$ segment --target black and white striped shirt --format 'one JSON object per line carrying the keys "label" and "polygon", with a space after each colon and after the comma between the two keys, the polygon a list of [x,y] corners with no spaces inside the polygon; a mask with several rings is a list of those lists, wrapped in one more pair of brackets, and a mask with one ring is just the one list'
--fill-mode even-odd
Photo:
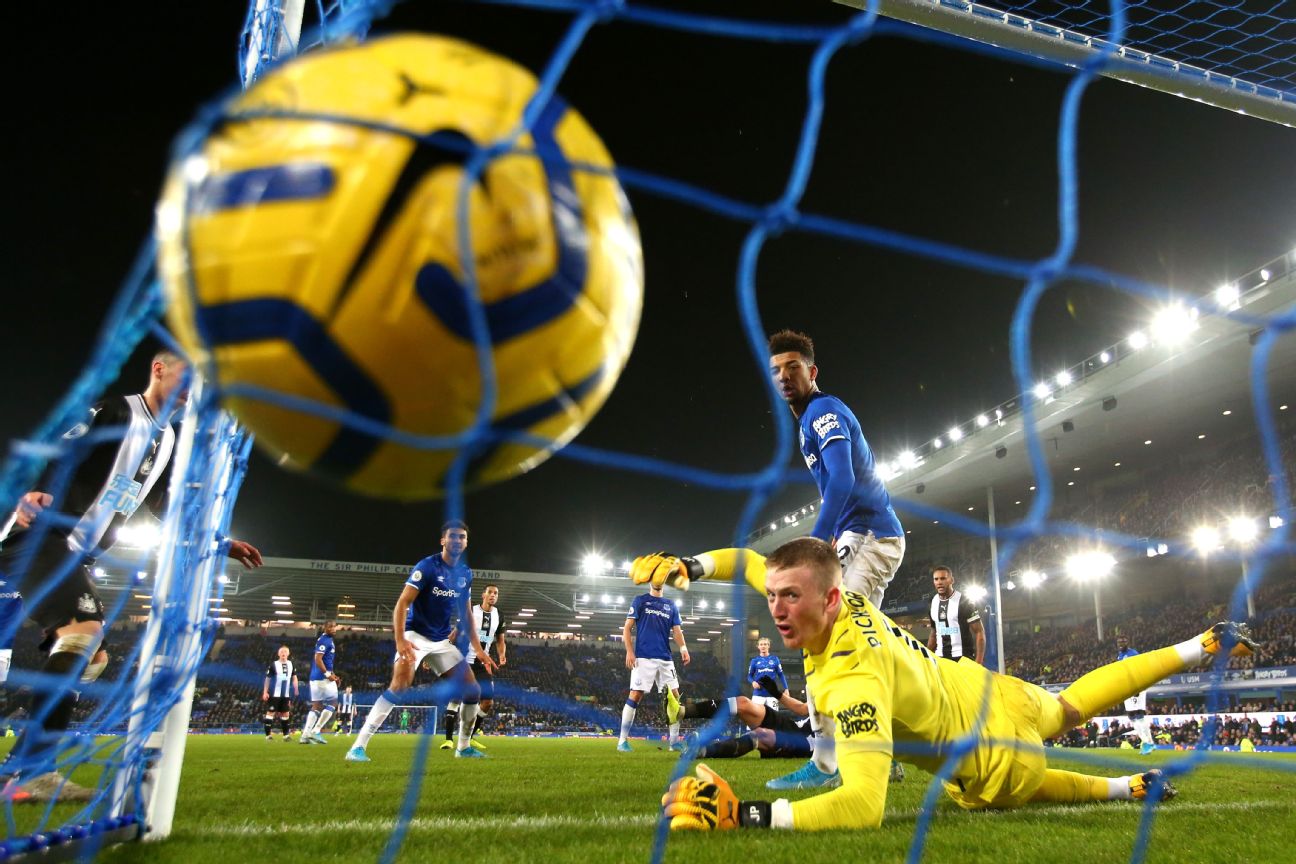
{"label": "black and white striped shirt", "polygon": [[484,651],[489,655],[497,635],[500,624],[500,614],[497,607],[492,607],[489,614],[485,614],[482,606],[479,604],[472,607],[472,616],[480,644]]}
{"label": "black and white striped shirt", "polygon": [[956,589],[947,600],[936,594],[931,601],[930,619],[937,638],[937,648],[939,656],[956,661],[965,656],[975,659],[975,640],[970,626],[972,622],[979,621],[979,613],[975,606]]}
{"label": "black and white striped shirt", "polygon": [[[103,441],[90,443],[88,452],[68,480],[65,495],[58,509],[80,517],[71,528],[54,525],[50,531],[65,540],[69,550],[86,554],[91,561],[115,542],[117,531],[143,502],[154,512],[160,512],[166,487],[165,476],[174,447],[175,435],[171,425],[154,417],[141,393],[106,400],[90,409],[83,420],[64,433],[63,440],[71,446],[89,434],[113,427],[124,427],[121,438],[111,437]],[[0,533],[7,552],[15,552],[25,539],[25,532],[16,529],[12,518]],[[52,485],[57,467],[52,465],[34,488],[44,491]]]}
{"label": "black and white striped shirt", "polygon": [[294,665],[291,661],[275,659],[266,670],[266,677],[268,684],[269,695],[275,698],[292,696],[292,683],[295,677],[294,670]]}
{"label": "black and white striped shirt", "polygon": [[341,695],[341,705],[338,713],[349,715],[353,713],[354,709],[354,694],[351,692],[343,692]]}

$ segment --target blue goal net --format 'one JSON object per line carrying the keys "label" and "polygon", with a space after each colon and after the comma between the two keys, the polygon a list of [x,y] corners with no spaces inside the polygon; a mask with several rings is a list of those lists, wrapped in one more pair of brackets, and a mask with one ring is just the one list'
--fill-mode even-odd
{"label": "blue goal net", "polygon": [[[558,458],[743,495],[727,540],[737,547],[788,534],[796,520],[763,528],[763,516],[786,488],[804,482],[803,471],[786,468],[796,429],[769,381],[760,294],[762,253],[773,238],[793,234],[929,260],[944,268],[1011,281],[1021,289],[1008,337],[1015,396],[991,412],[885,466],[904,515],[941,522],[961,533],[994,541],[993,571],[1008,574],[1034,544],[1056,537],[1088,538],[1133,555],[1165,545],[1167,554],[1187,559],[1197,553],[1169,541],[1053,516],[1058,484],[1039,426],[1057,400],[1080,390],[1098,367],[1135,355],[1142,346],[1116,344],[1040,390],[1032,325],[1045,295],[1062,284],[1089,284],[1155,302],[1176,294],[1169,286],[1082,262],[1077,133],[1085,91],[1103,75],[1182,96],[1286,126],[1296,126],[1296,26],[1289,3],[1166,0],[976,4],[947,0],[850,0],[816,24],[695,13],[685,3],[660,6],[628,0],[499,0],[499,15],[541,11],[564,16],[565,29],[548,54],[521,126],[488,148],[469,144],[461,154],[478,177],[488,161],[528,152],[515,143],[539,124],[590,34],[599,28],[640,27],[803,50],[805,104],[792,158],[775,194],[758,200],[737,197],[637,166],[564,165],[573,172],[611,170],[630,196],[658,199],[738,226],[732,287],[742,333],[774,420],[770,459],[746,470],[727,472],[575,443],[562,447]],[[217,384],[194,375],[176,443],[168,501],[157,546],[132,559],[116,547],[89,571],[111,598],[103,615],[108,636],[138,589],[149,604],[147,623],[113,661],[130,673],[99,681],[82,679],[94,658],[56,674],[16,663],[8,682],[15,730],[40,729],[67,698],[94,704],[73,733],[51,743],[28,735],[9,755],[4,810],[8,828],[0,859],[55,848],[90,856],[105,843],[170,832],[196,672],[216,633],[230,520],[252,442],[249,434],[224,412]],[[883,38],[930,42],[1058,70],[1067,76],[1056,110],[1056,222],[1049,249],[1036,257],[1013,257],[814,211],[805,199],[829,105],[826,83],[834,58]],[[184,353],[162,322],[163,296],[150,242],[127,279],[85,370],[44,424],[11,447],[0,481],[0,500],[11,514],[33,489],[49,492],[52,503],[31,530],[42,534],[73,526],[84,514],[62,510],[69,482],[97,445],[121,440],[128,430],[117,426],[71,435],[146,337]],[[1227,297],[1193,298],[1192,320],[1223,319],[1251,331],[1249,387],[1268,482],[1263,495],[1273,528],[1236,557],[1247,565],[1230,598],[1229,618],[1246,619],[1248,602],[1277,564],[1292,556],[1290,466],[1284,462],[1268,370],[1296,324],[1293,304],[1250,303],[1296,281],[1296,250],[1248,275]],[[1006,423],[1019,423],[1034,482],[1030,504],[998,526],[919,502],[906,486],[908,474],[954,442]],[[239,47],[238,78],[248,86],[300,53],[365,39],[397,5],[389,0],[252,0]],[[554,444],[480,419],[463,438],[410,438],[382,418],[257,391],[256,397],[296,411],[325,413],[350,431],[424,449],[462,451],[445,492],[447,515],[471,516],[463,475],[473,454],[484,443]],[[3,577],[32,609],[84,570],[85,554],[69,552],[54,566],[36,570],[29,555],[7,560]],[[423,739],[410,768],[408,789],[381,860],[394,861],[415,814],[430,748]],[[179,164],[197,152],[208,133],[233,116],[228,99],[210,107],[177,142],[175,158]],[[915,827],[909,860],[921,859],[942,784],[933,780]],[[546,710],[591,716],[590,707],[529,693],[505,693]],[[1157,806],[1149,799],[1130,860],[1143,860]],[[462,299],[468,318],[486,320],[470,267]],[[745,644],[734,638],[729,693],[742,690]],[[1193,771],[1207,755],[1202,749],[1166,767],[1170,778]],[[753,597],[738,580],[729,603],[740,620]],[[11,645],[23,617],[0,618],[0,645]],[[51,778],[36,802],[21,785],[35,773]],[[955,743],[940,778],[975,744],[975,736]],[[723,712],[696,739],[703,744],[720,735],[730,716]],[[1227,659],[1215,665],[1209,699],[1221,698]],[[670,836],[663,819],[650,858],[662,861]],[[441,706],[455,696],[448,683],[420,695]],[[487,328],[471,329],[482,358],[493,350]],[[429,143],[415,131],[390,128],[417,145]],[[694,747],[681,758],[675,777],[685,776]],[[311,117],[359,127],[356,117]],[[459,234],[470,234],[462,212]]]}

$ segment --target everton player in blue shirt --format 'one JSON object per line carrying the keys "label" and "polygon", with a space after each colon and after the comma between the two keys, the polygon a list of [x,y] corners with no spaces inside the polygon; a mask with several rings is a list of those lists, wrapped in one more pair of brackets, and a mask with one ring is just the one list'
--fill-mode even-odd
{"label": "everton player in blue shirt", "polygon": [[[818,389],[813,339],[798,331],[784,330],[772,334],[768,343],[770,370],[776,387],[798,421],[800,451],[823,499],[811,536],[833,543],[841,562],[843,587],[868,597],[876,607],[881,608],[884,591],[901,563],[905,548],[904,531],[892,507],[887,490],[877,473],[874,456],[853,413],[841,400]],[[831,730],[822,730],[809,693],[811,723],[816,733],[814,759],[796,772],[766,784],[773,788],[807,788],[839,783]],[[903,777],[898,763],[893,766],[893,781]]]}
{"label": "everton player in blue shirt", "polygon": [[904,533],[881,478],[877,477],[875,459],[854,415],[841,400],[818,390],[813,341],[807,335],[786,329],[773,334],[769,339],[770,369],[777,388],[799,422],[799,447],[823,499],[812,536],[833,543],[842,562],[844,588],[867,596],[880,609],[884,592],[902,560],[905,546]]}
{"label": "everton player in blue shirt", "polygon": [[[823,500],[812,536],[832,543],[841,561],[843,588],[865,596],[880,609],[884,592],[899,566],[905,551],[904,531],[892,507],[887,491],[876,471],[876,463],[855,416],[841,400],[819,390],[813,340],[803,333],[784,329],[771,335],[768,344],[770,372],[775,386],[799,423],[799,447]],[[793,774],[768,782],[768,788],[793,789],[839,785],[831,727],[821,730],[819,717],[813,707],[813,687],[807,694],[812,728],[815,732],[814,759]],[[715,575],[704,561],[662,555],[652,556],[667,566],[646,575],[654,585],[668,585],[686,590],[690,581]],[[898,780],[904,775],[896,762],[891,779]]]}
{"label": "everton player in blue shirt", "polygon": [[691,661],[682,632],[682,621],[675,603],[663,597],[662,586],[653,586],[648,593],[634,597],[622,630],[626,653],[625,664],[631,671],[630,689],[623,711],[617,750],[628,753],[631,749],[627,739],[640,701],[644,693],[656,686],[660,692],[669,691],[672,709],[669,718],[669,745],[673,750],[680,746],[678,712],[679,685],[670,647],[670,637],[678,644],[683,662],[687,665]]}
{"label": "everton player in blue shirt", "polygon": [[[753,688],[753,702],[777,711],[781,706],[780,694],[789,689],[779,658],[770,653],[771,643],[768,638],[760,638],[757,643],[758,655],[750,659],[747,677]],[[772,680],[780,688],[771,692],[762,683],[762,679]]]}
{"label": "everton player in blue shirt", "polygon": [[336,629],[336,623],[329,619],[324,624],[315,646],[309,679],[310,695],[312,706],[302,730],[299,743],[328,744],[319,731],[326,728],[336,710],[338,701],[338,683],[340,679],[334,672],[335,645],[333,635]]}
{"label": "everton player in blue shirt", "polygon": [[[450,520],[441,527],[441,553],[421,560],[410,573],[393,613],[393,627],[396,650],[390,687],[373,705],[353,748],[346,755],[346,761],[369,762],[365,746],[381,726],[398,700],[397,694],[411,686],[415,669],[426,657],[439,679],[457,673],[465,657],[449,637],[459,620],[467,620],[467,606],[471,591],[472,571],[461,560],[468,543],[468,528],[463,521]],[[486,755],[470,746],[470,735],[476,719],[480,691],[470,668],[465,665],[462,673],[464,681],[457,758],[482,758]],[[459,631],[467,634],[473,656],[491,673],[497,665],[483,650],[474,627],[466,626]]]}

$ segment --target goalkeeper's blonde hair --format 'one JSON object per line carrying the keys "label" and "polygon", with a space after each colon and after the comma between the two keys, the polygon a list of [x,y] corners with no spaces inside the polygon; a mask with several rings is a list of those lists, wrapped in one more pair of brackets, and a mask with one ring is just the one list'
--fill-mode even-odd
{"label": "goalkeeper's blonde hair", "polygon": [[787,569],[799,567],[808,567],[816,577],[816,582],[824,593],[841,584],[841,565],[835,550],[829,543],[812,537],[802,537],[788,542],[779,547],[767,557],[765,563],[767,571]]}

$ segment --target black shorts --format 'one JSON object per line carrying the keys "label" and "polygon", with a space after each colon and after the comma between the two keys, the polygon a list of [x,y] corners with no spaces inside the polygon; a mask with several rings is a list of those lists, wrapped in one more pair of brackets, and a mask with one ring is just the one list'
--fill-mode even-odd
{"label": "black shorts", "polygon": [[[41,647],[47,651],[53,642],[53,631],[73,622],[104,621],[104,605],[97,592],[91,572],[84,559],[70,552],[62,536],[50,534],[42,543],[21,573],[12,572],[22,567],[25,556],[25,544],[13,544],[0,553],[0,571],[9,582],[17,582],[27,604],[24,611],[28,618],[46,631]],[[63,574],[55,581],[50,581],[56,574]]]}
{"label": "black shorts", "polygon": [[281,696],[275,697],[273,696],[268,699],[267,704],[266,712],[271,713],[286,714],[291,713],[291,699],[287,696]]}
{"label": "black shorts", "polygon": [[761,726],[775,732],[775,745],[772,750],[761,750],[761,758],[775,758],[808,757],[812,750],[810,741],[811,729],[808,717],[802,717],[792,712],[781,710],[775,711],[767,708]]}
{"label": "black shorts", "polygon": [[781,710],[772,710],[767,707],[764,717],[760,725],[764,728],[770,729],[778,733],[808,737],[811,731],[807,717],[802,717],[789,711]]}

